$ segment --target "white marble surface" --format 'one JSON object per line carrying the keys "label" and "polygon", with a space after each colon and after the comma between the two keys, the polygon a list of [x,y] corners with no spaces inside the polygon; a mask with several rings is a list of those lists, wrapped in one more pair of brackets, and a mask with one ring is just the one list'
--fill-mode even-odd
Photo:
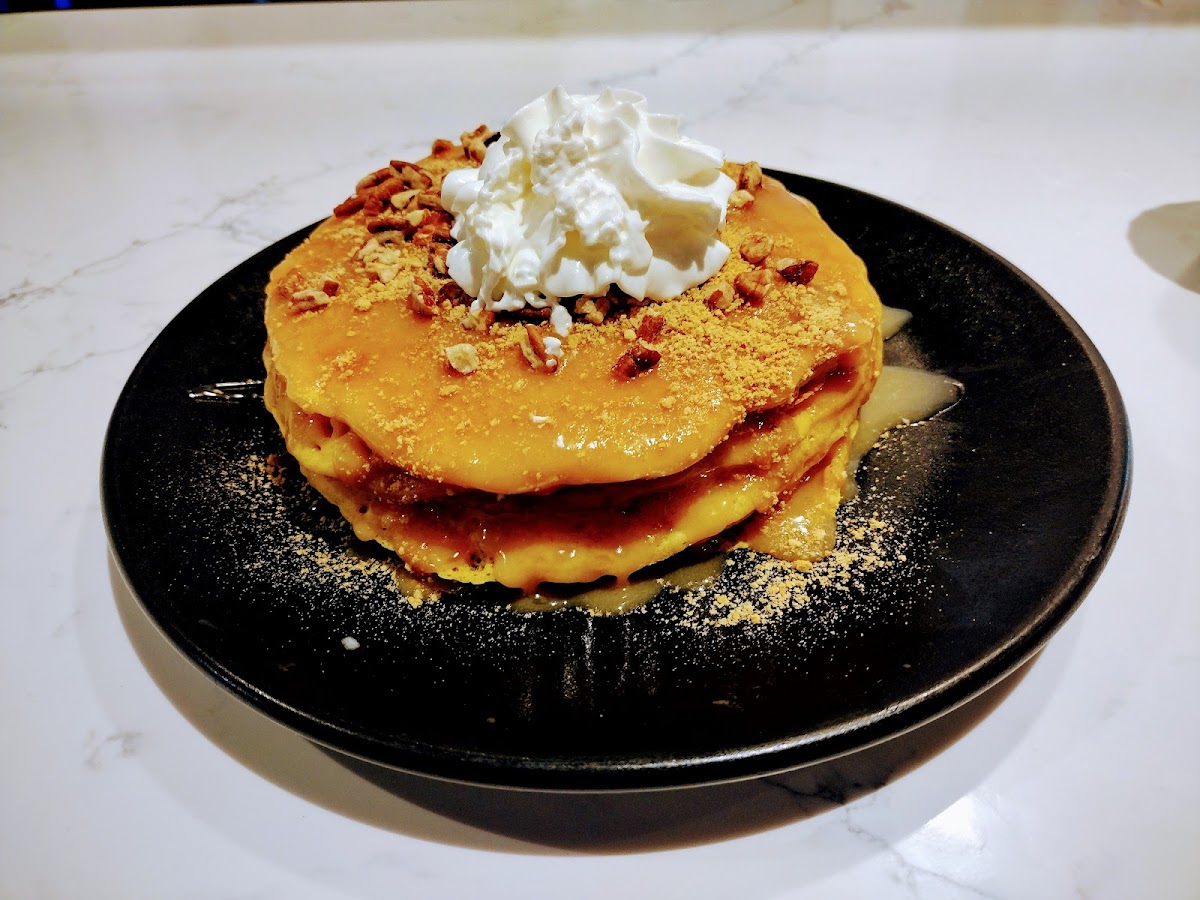
{"label": "white marble surface", "polygon": [[[1200,16],[1180,3],[807,2],[428,2],[28,14],[0,18],[0,637],[0,896],[7,898],[737,897],[742,898],[1195,897],[1200,889],[1200,516],[1200,400]],[[690,134],[741,157],[850,184],[916,207],[987,243],[1040,281],[1087,330],[1112,368],[1126,400],[1136,446],[1135,484],[1121,541],[1083,607],[1019,676],[950,717],[881,748],[786,777],[721,788],[632,797],[543,797],[450,787],[348,768],[221,693],[164,644],[111,574],[96,485],[103,429],[123,381],[156,332],[204,286],[255,251],[323,214],[364,171],[481,121],[493,122],[558,81],[575,90],[613,83],[648,93],[655,109],[681,112]]]}

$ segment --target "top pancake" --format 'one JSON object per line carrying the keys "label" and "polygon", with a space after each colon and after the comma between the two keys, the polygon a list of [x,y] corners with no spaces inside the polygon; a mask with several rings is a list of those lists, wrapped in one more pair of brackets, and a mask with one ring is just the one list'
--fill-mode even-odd
{"label": "top pancake", "polygon": [[[718,275],[674,300],[633,307],[596,325],[578,320],[563,342],[564,358],[556,373],[534,371],[520,349],[523,324],[495,322],[488,332],[464,329],[467,307],[444,302],[432,317],[417,315],[407,303],[415,275],[436,291],[449,280],[431,269],[429,248],[401,243],[398,273],[385,283],[372,276],[357,255],[370,237],[363,211],[325,221],[271,273],[266,313],[270,352],[296,406],[346,424],[379,457],[419,478],[500,494],[539,492],[571,485],[619,482],[659,477],[682,471],[713,451],[748,415],[787,404],[817,371],[841,355],[874,341],[880,307],[863,265],[810,206],[766,178],[750,206],[730,210],[721,239],[734,250]],[[737,275],[776,265],[782,257],[817,261],[820,267],[810,285],[777,283],[763,302],[752,302],[733,288]],[[634,379],[613,375],[613,365],[637,340],[635,331],[647,316],[661,317],[662,330],[649,344],[662,355],[657,365]],[[445,347],[473,343],[480,361],[473,373],[462,376],[447,365]],[[767,260],[755,267],[737,252],[746,238],[759,233],[771,236],[775,246]],[[307,312],[292,299],[297,292],[320,289],[328,279],[339,287],[328,303]],[[444,155],[418,163],[437,176],[467,160]]]}

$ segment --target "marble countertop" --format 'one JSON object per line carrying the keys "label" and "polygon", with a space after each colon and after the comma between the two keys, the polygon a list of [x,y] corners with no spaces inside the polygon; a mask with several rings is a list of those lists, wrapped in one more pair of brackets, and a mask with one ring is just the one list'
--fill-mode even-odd
{"label": "marble countertop", "polygon": [[[0,896],[18,898],[634,897],[1193,898],[1200,883],[1200,516],[1200,402],[1200,11],[1181,3],[948,3],[893,0],[612,3],[435,0],[390,4],[316,4],[25,14],[0,17],[0,555]],[[654,109],[682,114],[687,133],[742,158],[851,185],[910,205],[982,241],[1038,280],[1083,326],[1115,373],[1132,421],[1137,469],[1123,534],[1089,598],[1036,658],[987,694],[937,721],[874,749],[776,778],[708,788],[624,796],[503,793],[347,766],[233,699],[184,661],[144,617],[111,568],[98,493],[99,460],[106,423],[125,378],[156,333],[206,285],[253,253],[319,217],[380,159],[409,156],[482,120],[493,123],[558,82],[577,92],[611,84],[647,93]]]}

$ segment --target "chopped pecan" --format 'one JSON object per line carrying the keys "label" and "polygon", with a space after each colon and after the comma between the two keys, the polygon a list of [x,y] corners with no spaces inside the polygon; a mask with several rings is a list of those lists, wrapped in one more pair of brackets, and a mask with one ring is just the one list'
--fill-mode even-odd
{"label": "chopped pecan", "polygon": [[793,284],[808,285],[813,280],[820,266],[815,261],[805,260],[784,267],[779,270],[780,276],[786,281]]}
{"label": "chopped pecan", "polygon": [[[556,338],[544,338],[538,328],[531,324],[526,324],[520,336],[520,346],[522,353],[533,369],[540,371],[545,370],[553,372],[558,366],[561,351],[559,343]],[[556,355],[555,349],[560,350]]]}
{"label": "chopped pecan", "polygon": [[441,159],[455,155],[457,148],[455,144],[447,139],[441,138],[434,140],[431,147],[431,156]]}
{"label": "chopped pecan", "polygon": [[576,315],[580,316],[590,323],[595,324],[602,324],[613,302],[607,297],[599,297],[595,298],[587,297],[577,301],[574,308]]}
{"label": "chopped pecan", "polygon": [[355,193],[360,193],[367,189],[378,185],[391,178],[395,177],[396,173],[391,166],[378,170],[360,179],[355,188]]}
{"label": "chopped pecan", "polygon": [[440,207],[434,208],[424,208],[417,211],[423,214],[421,224],[422,230],[432,230],[439,236],[443,234],[448,238],[454,222],[454,216]]}
{"label": "chopped pecan", "polygon": [[396,245],[401,245],[405,243],[408,236],[407,229],[399,229],[395,230],[388,230],[376,232],[373,237],[381,247],[386,247],[394,249]]}
{"label": "chopped pecan", "polygon": [[414,189],[406,189],[392,195],[389,200],[390,204],[398,210],[405,211],[410,207],[418,196],[419,192]]}
{"label": "chopped pecan", "polygon": [[477,163],[482,163],[488,146],[480,140],[475,140],[464,144],[464,152],[468,159]]}
{"label": "chopped pecan", "polygon": [[736,209],[740,209],[753,203],[754,201],[754,195],[747,190],[743,189],[737,189],[729,196],[729,207]]}
{"label": "chopped pecan", "polygon": [[328,296],[332,297],[336,295],[340,287],[339,283],[335,280],[328,276],[324,276],[322,291]]}
{"label": "chopped pecan", "polygon": [[423,209],[432,210],[443,211],[440,193],[432,191],[423,191],[418,193],[417,198],[417,205]]}
{"label": "chopped pecan", "polygon": [[407,299],[408,306],[416,314],[423,317],[433,316],[436,312],[436,305],[437,299],[431,287],[422,278],[414,278],[412,287]]}
{"label": "chopped pecan", "polygon": [[737,292],[753,303],[758,304],[764,302],[778,280],[779,276],[773,269],[759,269],[753,271],[741,273],[734,280],[734,286]]}
{"label": "chopped pecan", "polygon": [[722,310],[730,308],[735,302],[726,289],[718,288],[705,298],[705,303],[708,308],[712,310]]}
{"label": "chopped pecan", "polygon": [[749,161],[743,167],[739,179],[738,188],[752,193],[756,192],[761,187],[763,175],[761,167],[756,161]]}
{"label": "chopped pecan", "polygon": [[339,218],[348,216],[355,212],[363,207],[366,198],[360,195],[356,194],[349,197],[341,203],[334,207],[333,214]]}
{"label": "chopped pecan", "polygon": [[345,217],[364,207],[368,215],[379,215],[393,194],[397,193],[405,186],[392,167],[375,171],[358,182],[355,194],[336,206],[333,211],[336,217]]}
{"label": "chopped pecan", "polygon": [[550,319],[553,311],[551,308],[545,308],[521,307],[506,314],[516,320],[530,322],[542,322]]}
{"label": "chopped pecan", "polygon": [[457,305],[469,303],[471,299],[469,295],[454,281],[448,281],[441,286],[438,291],[438,298],[439,302],[446,301],[453,305]]}
{"label": "chopped pecan", "polygon": [[494,311],[471,308],[468,312],[462,323],[463,330],[467,330],[488,332],[495,321],[496,317]]}
{"label": "chopped pecan", "polygon": [[444,352],[450,367],[461,374],[470,374],[477,369],[479,362],[478,353],[474,345],[467,343],[462,343],[446,347]]}
{"label": "chopped pecan", "polygon": [[663,317],[658,315],[645,315],[641,320],[636,331],[637,337],[644,342],[648,344],[653,344],[657,340],[661,333],[664,323]]}
{"label": "chopped pecan", "polygon": [[775,245],[772,238],[764,234],[756,233],[745,239],[739,247],[739,253],[746,261],[756,265],[762,263],[770,253]]}
{"label": "chopped pecan", "polygon": [[628,380],[650,370],[657,365],[661,358],[661,354],[657,351],[639,344],[631,347],[620,356],[612,368],[613,375],[621,379]]}
{"label": "chopped pecan", "polygon": [[407,188],[402,178],[392,177],[378,184],[358,192],[367,199],[376,199],[382,203],[389,203],[391,196]]}
{"label": "chopped pecan", "polygon": [[412,222],[409,214],[404,216],[394,215],[382,215],[369,219],[366,224],[367,231],[374,234],[390,231],[399,231],[409,235],[415,232],[419,223]]}
{"label": "chopped pecan", "polygon": [[300,268],[291,268],[282,274],[277,285],[277,292],[281,295],[289,295],[297,291],[305,289],[309,283],[309,279],[306,272]]}
{"label": "chopped pecan", "polygon": [[646,301],[637,299],[623,291],[616,283],[610,285],[606,293],[606,297],[612,305],[623,306],[630,308],[645,305]]}
{"label": "chopped pecan", "polygon": [[453,223],[452,217],[448,213],[429,210],[425,210],[426,214],[414,238],[413,243],[418,246],[429,247],[435,242],[452,243],[451,231]]}
{"label": "chopped pecan", "polygon": [[429,261],[431,269],[437,274],[444,277],[448,274],[448,269],[447,256],[449,249],[449,245],[442,243],[438,243],[433,245],[430,249]]}
{"label": "chopped pecan", "polygon": [[295,291],[291,296],[289,306],[289,313],[297,314],[323,308],[331,302],[328,294],[322,290],[310,290]]}
{"label": "chopped pecan", "polygon": [[485,155],[489,141],[493,133],[486,125],[482,124],[470,132],[464,132],[460,138],[466,158],[476,163],[481,163]]}
{"label": "chopped pecan", "polygon": [[393,160],[391,164],[398,174],[398,179],[404,188],[415,189],[419,191],[427,189],[432,186],[433,180],[430,174],[415,164],[397,160]]}
{"label": "chopped pecan", "polygon": [[382,243],[375,237],[371,237],[358,252],[357,257],[363,261],[364,267],[370,276],[385,284],[394,279],[398,274],[401,264],[401,254],[394,246],[388,246]]}

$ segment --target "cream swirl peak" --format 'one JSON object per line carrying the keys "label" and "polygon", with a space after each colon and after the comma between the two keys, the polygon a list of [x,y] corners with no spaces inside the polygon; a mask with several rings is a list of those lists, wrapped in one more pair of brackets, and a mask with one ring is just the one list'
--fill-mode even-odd
{"label": "cream swirl peak", "polygon": [[475,308],[497,311],[555,306],[561,297],[605,295],[612,284],[633,297],[665,301],[706,280],[720,269],[730,251],[717,237],[735,183],[721,172],[721,151],[679,135],[677,117],[648,113],[644,96],[631,91],[608,89],[596,96],[572,95],[559,87],[520,109],[502,129],[498,140],[489,148],[480,168],[448,172],[442,185],[442,205],[456,217],[451,235],[459,242],[448,251],[448,274],[475,299]]}

